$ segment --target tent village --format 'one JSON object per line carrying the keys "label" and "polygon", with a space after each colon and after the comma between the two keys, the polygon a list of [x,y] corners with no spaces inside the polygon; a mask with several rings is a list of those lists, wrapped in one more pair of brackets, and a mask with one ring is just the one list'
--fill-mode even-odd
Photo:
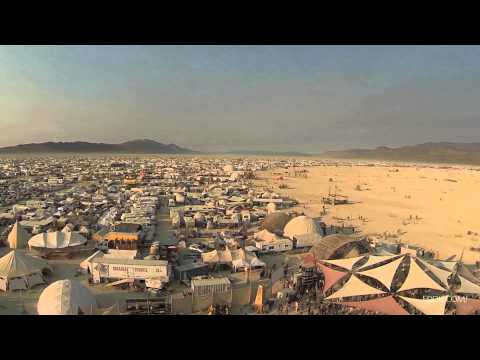
{"label": "tent village", "polygon": [[[473,268],[461,261],[442,260],[423,250],[404,245],[374,241],[352,227],[323,223],[322,219],[306,216],[297,200],[277,194],[274,184],[266,187],[256,182],[256,171],[272,169],[284,175],[300,164],[305,169],[319,164],[316,160],[206,159],[165,158],[93,159],[53,161],[57,173],[62,167],[64,174],[60,189],[56,181],[51,181],[42,196],[14,205],[11,212],[5,213],[0,263],[0,313],[53,315],[174,314],[296,314],[334,315],[338,314],[417,315],[474,314],[480,312],[480,283]],[[23,160],[9,164],[14,168],[31,166]],[[33,168],[42,176],[43,168]]]}

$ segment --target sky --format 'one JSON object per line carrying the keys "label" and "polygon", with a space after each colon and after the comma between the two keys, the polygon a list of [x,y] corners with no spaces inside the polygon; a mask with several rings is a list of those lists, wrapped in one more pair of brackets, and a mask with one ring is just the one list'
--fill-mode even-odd
{"label": "sky", "polygon": [[328,150],[408,145],[433,141],[480,142],[480,46],[359,46],[0,46],[0,131],[0,146],[49,141],[84,141],[113,143],[146,138],[202,151],[267,150],[317,153]]}

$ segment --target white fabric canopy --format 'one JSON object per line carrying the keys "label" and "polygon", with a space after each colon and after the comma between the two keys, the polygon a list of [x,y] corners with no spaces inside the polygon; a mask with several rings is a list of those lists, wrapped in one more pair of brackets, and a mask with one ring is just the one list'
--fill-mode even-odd
{"label": "white fabric canopy", "polygon": [[411,290],[409,289],[424,288],[445,291],[443,287],[438,284],[423,271],[413,258],[410,258],[410,265],[409,269],[408,274],[404,282],[398,291]]}
{"label": "white fabric canopy", "polygon": [[430,299],[418,299],[407,297],[399,296],[404,300],[426,315],[444,315],[445,311],[445,306],[449,295],[444,295],[446,296],[437,297]]}
{"label": "white fabric canopy", "polygon": [[30,247],[56,249],[84,245],[88,240],[77,232],[55,232],[41,233],[34,236],[27,242]]}
{"label": "white fabric canopy", "polygon": [[360,280],[359,278],[354,275],[352,275],[348,281],[344,285],[342,288],[333,294],[326,298],[327,300],[346,297],[366,295],[382,294],[386,293],[384,291],[374,288]]}
{"label": "white fabric canopy", "polygon": [[437,261],[438,264],[449,270],[453,272],[457,263],[456,261]]}
{"label": "white fabric canopy", "polygon": [[392,255],[380,256],[370,255],[367,262],[358,269],[359,270],[363,269],[368,267],[382,262],[391,259],[398,257],[398,255]]}
{"label": "white fabric canopy", "polygon": [[78,315],[80,311],[84,314],[94,314],[97,309],[97,304],[95,299],[91,292],[79,282],[75,280],[60,280],[51,284],[46,288],[44,289],[39,298],[37,305],[37,310],[40,315]]}
{"label": "white fabric canopy", "polygon": [[459,276],[461,282],[461,286],[460,287],[457,291],[459,293],[464,293],[475,294],[480,295],[480,286],[468,280],[461,276]]}
{"label": "white fabric canopy", "polygon": [[358,256],[358,257],[342,259],[334,260],[321,260],[322,262],[332,264],[343,268],[348,270],[352,270],[353,267],[355,263],[356,263],[361,259],[365,257],[363,256]]}
{"label": "white fabric canopy", "polygon": [[381,266],[365,271],[359,272],[361,275],[365,275],[373,278],[379,281],[384,285],[390,290],[391,288],[392,282],[399,265],[403,259],[402,257],[396,260]]}
{"label": "white fabric canopy", "polygon": [[421,263],[437,277],[445,287],[447,289],[449,289],[449,285],[448,280],[449,276],[453,273],[451,271],[447,271],[439,268],[428,263],[420,259],[417,260],[421,262]]}

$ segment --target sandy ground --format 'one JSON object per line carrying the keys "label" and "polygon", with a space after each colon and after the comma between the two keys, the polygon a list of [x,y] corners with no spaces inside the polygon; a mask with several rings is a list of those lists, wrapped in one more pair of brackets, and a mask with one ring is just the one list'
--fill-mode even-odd
{"label": "sandy ground", "polygon": [[[478,212],[480,208],[480,171],[466,167],[458,167],[451,169],[422,167],[413,165],[409,167],[374,167],[351,165],[342,166],[327,166],[309,167],[306,178],[286,175],[281,180],[271,171],[259,173],[261,180],[257,181],[258,185],[273,188],[277,193],[290,196],[300,202],[299,210],[312,217],[319,217],[323,209],[322,197],[327,196],[330,190],[333,194],[337,186],[337,194],[347,195],[352,204],[332,206],[327,206],[327,214],[322,218],[327,224],[352,224],[364,233],[370,235],[384,236],[387,231],[388,240],[421,246],[428,250],[434,250],[441,259],[456,255],[458,259],[464,250],[463,260],[469,264],[480,260],[480,252],[471,251],[470,247],[480,247],[480,220]],[[279,184],[286,184],[289,189],[279,189]],[[359,216],[365,219],[360,221]]]}

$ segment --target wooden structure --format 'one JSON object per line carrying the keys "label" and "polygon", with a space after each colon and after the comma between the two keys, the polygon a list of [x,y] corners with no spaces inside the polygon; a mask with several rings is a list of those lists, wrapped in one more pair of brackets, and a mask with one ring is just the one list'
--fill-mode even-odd
{"label": "wooden structure", "polygon": [[140,239],[140,232],[134,232],[133,233],[127,232],[120,232],[114,231],[106,234],[104,240],[108,242],[108,248],[112,249],[129,250],[137,249]]}

